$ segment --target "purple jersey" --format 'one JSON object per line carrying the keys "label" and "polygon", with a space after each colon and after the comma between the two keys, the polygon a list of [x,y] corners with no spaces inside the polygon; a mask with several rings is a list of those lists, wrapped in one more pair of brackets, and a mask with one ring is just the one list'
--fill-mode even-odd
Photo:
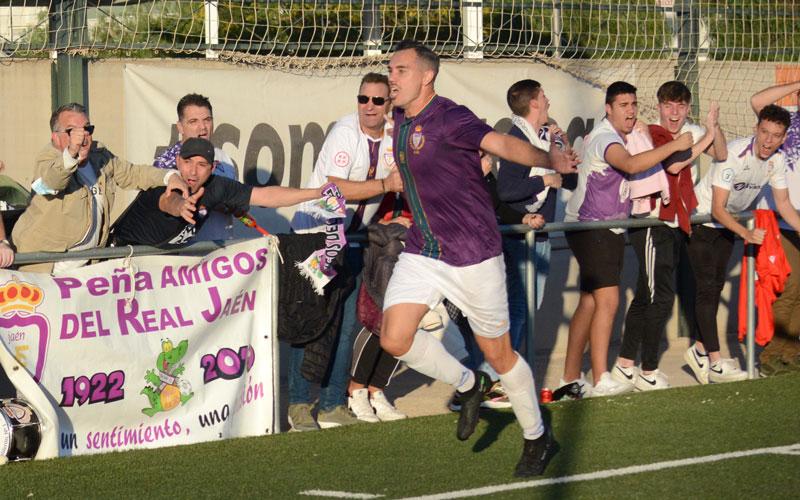
{"label": "purple jersey", "polygon": [[402,109],[394,108],[394,126],[395,158],[404,182],[404,197],[413,215],[414,223],[408,235],[405,251],[440,260],[450,265],[461,267],[476,264],[501,254],[501,240],[490,196],[483,178],[478,150],[483,137],[493,129],[475,116],[468,108],[436,95],[429,104],[415,117],[407,119]]}
{"label": "purple jersey", "polygon": [[584,152],[581,163],[578,168],[578,185],[566,206],[565,221],[593,221],[625,219],[629,217],[631,205],[627,175],[608,164],[605,158],[606,151],[613,144],[625,145],[624,141],[605,117],[585,140]]}
{"label": "purple jersey", "polygon": [[787,171],[798,171],[798,162],[800,162],[800,109],[799,109],[791,114],[791,123],[787,133],[786,139],[781,148],[785,152],[786,164]]}

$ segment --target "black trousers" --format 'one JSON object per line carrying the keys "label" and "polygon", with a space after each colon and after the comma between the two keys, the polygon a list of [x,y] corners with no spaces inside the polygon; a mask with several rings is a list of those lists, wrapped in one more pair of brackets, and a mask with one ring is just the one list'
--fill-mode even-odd
{"label": "black trousers", "polygon": [[652,371],[658,368],[658,359],[660,344],[666,324],[670,316],[674,302],[675,290],[675,270],[678,264],[681,246],[685,244],[685,234],[680,229],[663,226],[628,229],[629,240],[638,258],[638,276],[635,294],[627,313],[620,355],[622,357],[635,360],[641,346],[641,368],[646,371]]}
{"label": "black trousers", "polygon": [[731,255],[735,239],[735,234],[726,229],[718,229],[695,224],[688,246],[688,253],[690,262],[695,279],[695,322],[699,338],[708,353],[720,350],[716,318],[721,294],[726,280],[727,265]]}
{"label": "black trousers", "polygon": [[353,358],[351,374],[354,381],[365,386],[373,386],[382,390],[389,385],[391,378],[399,365],[400,361],[387,353],[380,347],[380,338],[363,327],[357,335],[353,347]]}

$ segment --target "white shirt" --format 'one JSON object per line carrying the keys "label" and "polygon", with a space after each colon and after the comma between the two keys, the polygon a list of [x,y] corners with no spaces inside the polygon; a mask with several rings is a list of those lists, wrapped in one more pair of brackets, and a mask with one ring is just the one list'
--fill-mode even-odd
{"label": "white shirt", "polygon": [[[787,188],[784,157],[780,149],[766,160],[761,159],[753,152],[754,136],[729,141],[727,161],[719,163],[713,163],[709,171],[695,188],[695,193],[698,200],[697,214],[705,215],[711,213],[713,186],[729,191],[729,196],[725,208],[729,213],[734,214],[749,209],[767,184],[774,188],[781,189]],[[706,223],[711,227],[723,227],[717,223]]]}
{"label": "white shirt", "polygon": [[[369,143],[370,138],[362,131],[358,121],[358,113],[353,113],[342,118],[337,122],[326,138],[311,175],[304,188],[318,188],[327,183],[327,177],[336,177],[356,181],[366,181],[370,166]],[[391,135],[386,128],[380,144],[375,179],[381,179],[387,177],[391,168],[394,164]],[[292,229],[298,233],[308,233],[324,231],[325,221],[316,218],[298,209],[295,213],[291,223]],[[367,200],[362,218],[362,225],[369,223],[376,212],[383,197],[382,194]],[[359,201],[350,202],[346,203],[347,217],[344,227],[348,227],[359,204]]]}

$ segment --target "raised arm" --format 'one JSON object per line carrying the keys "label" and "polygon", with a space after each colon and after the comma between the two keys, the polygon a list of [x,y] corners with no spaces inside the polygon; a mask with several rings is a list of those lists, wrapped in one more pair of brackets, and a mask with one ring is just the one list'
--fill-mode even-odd
{"label": "raised arm", "polygon": [[345,199],[352,201],[358,201],[368,199],[389,192],[403,192],[403,186],[402,179],[397,168],[393,168],[385,179],[374,179],[362,181],[354,181],[332,176],[327,177],[328,182],[332,182],[336,184]]}
{"label": "raised arm", "polygon": [[800,81],[769,87],[758,92],[751,97],[751,106],[754,112],[757,114],[766,106],[773,103],[786,96],[794,92],[800,92]]}
{"label": "raised arm", "polygon": [[321,197],[320,189],[294,188],[279,186],[253,187],[250,199],[250,204],[263,207],[272,208],[286,207]]}
{"label": "raised arm", "polygon": [[[691,151],[691,158],[682,162],[677,162],[671,165],[667,168],[667,172],[673,174],[677,174],[684,168],[691,165],[700,154],[707,150],[713,144],[714,154],[711,155],[718,161],[724,161],[727,157],[727,148],[724,136],[719,128],[718,120],[719,112],[719,105],[713,102],[706,118],[706,133],[699,141],[692,146]],[[726,149],[722,159],[718,159],[715,155],[719,149],[717,141],[720,135],[722,147]]]}
{"label": "raised arm", "polygon": [[612,166],[617,169],[629,174],[634,174],[647,170],[662,161],[674,152],[689,149],[692,145],[692,138],[691,133],[687,132],[682,134],[676,139],[658,147],[632,156],[627,151],[622,144],[618,143],[611,144],[608,148],[605,154],[605,160]]}

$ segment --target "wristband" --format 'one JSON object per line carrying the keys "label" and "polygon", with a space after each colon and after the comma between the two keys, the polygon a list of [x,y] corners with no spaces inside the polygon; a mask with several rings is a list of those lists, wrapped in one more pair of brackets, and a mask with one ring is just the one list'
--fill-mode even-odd
{"label": "wristband", "polygon": [[3,244],[4,244],[10,248],[11,246],[11,245],[8,239],[0,239],[0,243]]}

